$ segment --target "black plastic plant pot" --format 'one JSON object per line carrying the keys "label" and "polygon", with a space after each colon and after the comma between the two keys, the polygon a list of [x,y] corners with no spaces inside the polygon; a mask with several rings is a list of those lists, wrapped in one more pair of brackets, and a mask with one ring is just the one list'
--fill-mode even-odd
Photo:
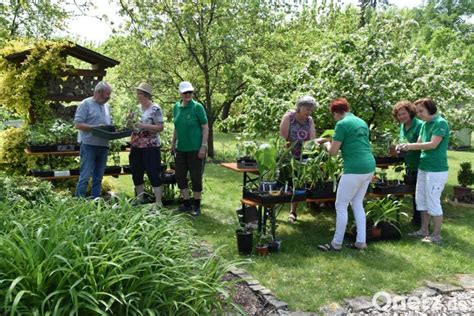
{"label": "black plastic plant pot", "polygon": [[54,171],[48,170],[49,171],[41,170],[31,170],[32,175],[36,177],[53,177],[54,175]]}
{"label": "black plastic plant pot", "polygon": [[112,174],[120,174],[121,172],[121,168],[122,170],[121,166],[107,166],[105,169],[104,175],[105,174],[109,175]]}
{"label": "black plastic plant pot", "polygon": [[381,239],[384,240],[400,240],[401,238],[401,234],[399,230],[395,225],[389,222],[385,222],[381,221],[377,226],[382,229],[381,235]]}
{"label": "black plastic plant pot", "polygon": [[55,152],[57,149],[56,145],[51,145],[47,144],[49,145],[27,145],[28,150],[31,152]]}
{"label": "black plastic plant pot", "polygon": [[307,197],[309,198],[316,199],[335,198],[336,196],[336,191],[333,191],[333,183],[334,182],[330,181],[329,182],[325,182],[321,184],[319,184],[314,188],[307,191]]}
{"label": "black plastic plant pot", "polygon": [[70,169],[70,171],[69,169],[70,175],[80,175],[80,169],[78,168],[76,169]]}
{"label": "black plastic plant pot", "polygon": [[257,163],[255,159],[251,157],[245,156],[246,157],[241,157],[237,158],[237,168],[243,169],[256,168],[257,168]]}
{"label": "black plastic plant pot", "polygon": [[239,253],[243,255],[250,255],[252,251],[253,247],[253,236],[252,231],[248,230],[236,230],[237,244],[237,248]]}
{"label": "black plastic plant pot", "polygon": [[123,173],[127,174],[131,174],[131,166],[129,165],[124,165],[122,166],[123,172]]}
{"label": "black plastic plant pot", "polygon": [[164,184],[176,184],[176,179],[174,171],[172,172],[162,172],[160,175],[161,182]]}
{"label": "black plastic plant pot", "polygon": [[281,250],[281,246],[282,242],[280,239],[276,239],[271,241],[268,243],[269,252],[274,253],[279,252]]}

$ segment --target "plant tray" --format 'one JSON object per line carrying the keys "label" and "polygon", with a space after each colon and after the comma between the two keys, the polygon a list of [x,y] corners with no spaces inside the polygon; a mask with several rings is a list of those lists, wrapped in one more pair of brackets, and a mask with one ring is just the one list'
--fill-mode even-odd
{"label": "plant tray", "polygon": [[48,170],[31,170],[31,174],[36,177],[53,177],[54,175],[54,171]]}
{"label": "plant tray", "polygon": [[237,168],[243,169],[256,168],[257,168],[257,163],[255,159],[248,157],[241,157],[237,159]]}
{"label": "plant tray", "polygon": [[97,137],[102,138],[109,140],[119,139],[122,138],[127,137],[131,135],[132,131],[131,129],[125,129],[120,131],[116,131],[116,127],[113,125],[107,125],[103,126],[97,127],[92,128],[92,135]]}
{"label": "plant tray", "polygon": [[75,144],[59,144],[57,145],[56,146],[56,151],[60,152],[69,151],[79,151],[80,147],[79,145]]}
{"label": "plant tray", "polygon": [[373,193],[378,194],[414,194],[415,192],[415,188],[416,186],[412,184],[405,184],[395,185],[381,186],[376,184],[372,191]]}
{"label": "plant tray", "polygon": [[325,183],[321,184],[315,188],[310,190],[307,190],[307,198],[314,199],[323,199],[336,198],[336,193],[333,189],[333,182],[323,182]]}
{"label": "plant tray", "polygon": [[405,161],[403,157],[379,156],[381,157],[379,157],[375,157],[375,160],[376,164],[393,164]]}
{"label": "plant tray", "polygon": [[57,146],[55,145],[28,145],[27,147],[30,152],[56,152],[57,150]]}
{"label": "plant tray", "polygon": [[259,190],[254,191],[244,190],[243,197],[247,199],[251,200],[260,204],[278,204],[305,201],[306,197],[306,193],[298,194],[294,195],[290,194],[270,195],[268,192],[258,191]]}

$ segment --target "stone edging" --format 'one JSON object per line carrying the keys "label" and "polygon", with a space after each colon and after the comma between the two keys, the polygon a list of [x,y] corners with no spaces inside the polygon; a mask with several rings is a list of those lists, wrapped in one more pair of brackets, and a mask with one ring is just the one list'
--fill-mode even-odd
{"label": "stone edging", "polygon": [[[401,303],[407,300],[408,296],[424,297],[447,296],[451,295],[456,292],[468,292],[474,290],[474,275],[464,274],[458,274],[455,281],[460,285],[455,285],[444,283],[425,281],[425,286],[418,288],[407,294],[398,295],[389,293],[394,303]],[[382,312],[375,308],[370,297],[361,297],[363,296],[344,300],[344,305],[342,306],[336,303],[332,303],[321,307],[320,312],[324,314],[336,315],[357,314],[367,314],[376,313],[380,314]],[[384,311],[390,314],[395,312],[402,313],[410,312],[405,310],[394,310]]]}
{"label": "stone edging", "polygon": [[278,299],[272,294],[270,290],[261,285],[260,282],[253,277],[247,272],[241,269],[237,268],[232,268],[229,272],[238,278],[242,279],[242,280],[259,298],[263,300],[264,304],[268,305],[274,309],[277,314],[288,314],[288,307],[287,303],[282,301]]}

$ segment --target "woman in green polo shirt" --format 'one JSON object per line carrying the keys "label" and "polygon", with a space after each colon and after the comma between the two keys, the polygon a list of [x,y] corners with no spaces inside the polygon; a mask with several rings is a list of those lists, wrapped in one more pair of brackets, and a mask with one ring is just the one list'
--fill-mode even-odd
{"label": "woman in green polo shirt", "polygon": [[345,98],[340,98],[330,102],[330,111],[337,122],[335,128],[335,132],[333,138],[332,143],[325,143],[325,145],[331,155],[336,155],[340,149],[342,153],[343,163],[343,174],[338,184],[335,206],[336,210],[336,230],[333,239],[330,243],[318,245],[318,249],[324,251],[337,251],[341,250],[348,219],[347,207],[351,204],[353,211],[357,229],[356,242],[349,246],[352,248],[363,249],[367,247],[366,240],[366,220],[365,211],[363,207],[363,200],[374,173],[375,169],[375,161],[369,139],[369,130],[367,124],[361,119],[352,114],[349,110],[349,104]]}
{"label": "woman in green polo shirt", "polygon": [[[176,153],[176,167],[175,174],[177,183],[183,199],[183,203],[177,210],[189,212],[194,216],[199,216],[201,209],[202,177],[207,149],[208,134],[209,130],[208,125],[208,121],[204,107],[193,99],[193,93],[194,89],[190,82],[181,82],[179,85],[179,92],[182,99],[175,104],[173,110],[173,116],[174,128],[172,144],[172,151]],[[191,207],[187,176],[189,171],[191,178],[194,202]]]}
{"label": "woman in green polo shirt", "polygon": [[[391,114],[400,122],[400,129],[399,140],[400,144],[409,143],[417,143],[422,123],[422,121],[415,117],[416,115],[416,107],[409,101],[404,100],[396,103]],[[421,152],[418,150],[416,151],[411,151],[406,153],[404,158],[407,175],[416,177],[418,170],[419,161]],[[413,198],[413,213],[412,224],[419,227],[421,223],[421,219],[420,212],[417,212],[416,205],[415,195]]]}
{"label": "woman in green polo shirt", "polygon": [[[440,201],[441,195],[448,178],[448,166],[447,153],[450,131],[448,122],[443,118],[437,114],[437,107],[434,101],[428,98],[418,100],[414,102],[418,117],[424,121],[422,125],[417,143],[413,143],[403,144],[399,146],[402,150],[410,151],[417,150],[421,150],[420,160],[417,179],[416,190],[416,202],[417,208],[421,213],[422,224],[421,229],[411,234],[418,237],[424,237],[422,241],[430,243],[437,243],[441,242],[441,229],[443,218],[443,212]],[[433,219],[433,233],[429,236],[429,227],[430,219]]]}

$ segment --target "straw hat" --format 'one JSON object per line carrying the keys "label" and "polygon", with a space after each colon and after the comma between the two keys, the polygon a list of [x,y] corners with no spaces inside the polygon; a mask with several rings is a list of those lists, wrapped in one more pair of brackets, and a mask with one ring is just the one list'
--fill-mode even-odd
{"label": "straw hat", "polygon": [[146,83],[143,82],[135,89],[143,91],[151,95],[153,95],[152,90],[153,92],[152,86]]}

